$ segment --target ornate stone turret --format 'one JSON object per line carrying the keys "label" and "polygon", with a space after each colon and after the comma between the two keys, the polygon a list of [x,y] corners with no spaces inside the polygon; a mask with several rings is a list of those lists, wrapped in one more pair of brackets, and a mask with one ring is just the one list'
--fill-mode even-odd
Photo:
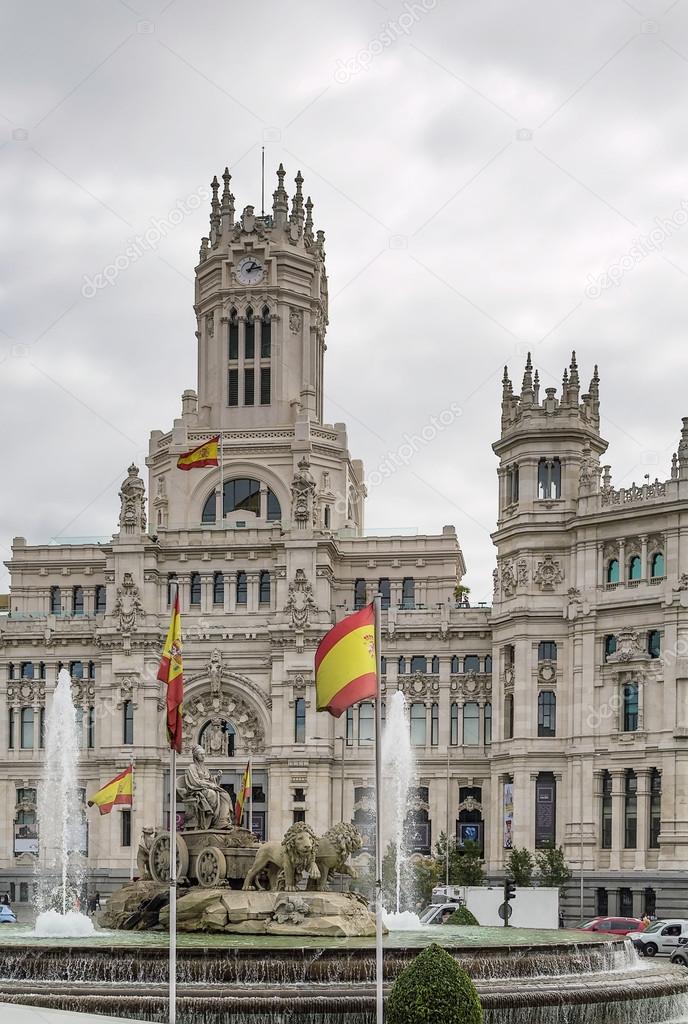
{"label": "ornate stone turret", "polygon": [[122,484],[119,494],[121,502],[121,507],[119,519],[120,534],[132,538],[146,531],[145,494],[145,486],[143,481],[139,476],[139,468],[133,464],[128,468],[128,475]]}

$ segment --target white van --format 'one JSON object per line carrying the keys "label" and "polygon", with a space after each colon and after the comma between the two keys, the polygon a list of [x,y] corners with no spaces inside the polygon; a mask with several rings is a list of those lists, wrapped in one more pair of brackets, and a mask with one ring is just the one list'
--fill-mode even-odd
{"label": "white van", "polygon": [[653,957],[659,953],[666,954],[672,954],[679,945],[679,937],[688,937],[688,922],[681,919],[671,919],[652,922],[644,931],[629,932],[626,937],[632,941],[637,950],[646,956]]}

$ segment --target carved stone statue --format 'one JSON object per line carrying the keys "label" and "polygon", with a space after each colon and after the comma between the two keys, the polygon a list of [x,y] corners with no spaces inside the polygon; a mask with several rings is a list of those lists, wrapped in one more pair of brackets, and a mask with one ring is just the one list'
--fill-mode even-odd
{"label": "carved stone statue", "polygon": [[136,625],[138,614],[143,611],[143,606],[138,588],[130,572],[125,572],[121,586],[117,590],[114,612],[119,618],[119,627],[122,634],[131,633]]}
{"label": "carved stone statue", "polygon": [[308,625],[310,612],[316,610],[316,604],[313,596],[312,585],[307,579],[303,569],[297,569],[294,579],[289,585],[288,597],[286,602],[285,611],[290,614],[295,628],[302,629]]}
{"label": "carved stone statue", "polygon": [[211,695],[213,698],[222,696],[222,676],[223,672],[222,655],[221,651],[217,648],[212,651],[208,667],[208,673],[210,681]]}
{"label": "carved stone statue", "polygon": [[137,866],[140,879],[151,879],[152,876],[150,871],[149,858],[150,851],[155,835],[156,830],[152,827],[148,826],[144,826],[139,841],[137,856]]}
{"label": "carved stone statue", "polygon": [[177,784],[177,792],[180,799],[186,803],[187,811],[187,827],[202,829],[229,829],[232,810],[232,803],[229,795],[219,784],[220,772],[211,773],[205,765],[205,752],[202,746],[195,746],[192,753],[192,763],[185,772],[183,782]]}
{"label": "carved stone statue", "polygon": [[212,721],[203,733],[202,744],[207,755],[212,757],[227,756],[227,735],[223,730],[220,721]]}
{"label": "carved stone statue", "polygon": [[316,485],[315,480],[310,472],[310,460],[305,456],[298,462],[298,470],[293,479],[291,488],[292,494],[292,519],[298,528],[305,529],[313,523],[314,500]]}
{"label": "carved stone statue", "polygon": [[292,890],[296,888],[303,873],[308,874],[308,889],[326,890],[329,875],[333,872],[349,875],[352,879],[358,877],[355,868],[347,863],[350,856],[362,849],[362,838],[355,825],[348,823],[337,823],[320,840],[306,823],[298,822],[291,826],[285,834],[281,843],[269,842],[261,844],[256,854],[254,864],[246,876],[243,889],[250,889],[259,884],[259,877],[266,872],[272,892],[278,889]]}
{"label": "carved stone statue", "polygon": [[139,476],[139,468],[133,464],[128,468],[128,477],[123,483],[120,490],[121,507],[119,521],[121,531],[126,534],[134,534],[145,531],[146,527],[145,498],[145,488],[143,480]]}

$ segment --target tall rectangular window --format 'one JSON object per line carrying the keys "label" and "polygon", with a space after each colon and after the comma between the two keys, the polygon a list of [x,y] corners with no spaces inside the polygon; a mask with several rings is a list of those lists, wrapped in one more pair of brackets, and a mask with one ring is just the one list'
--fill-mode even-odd
{"label": "tall rectangular window", "polygon": [[270,367],[261,367],[260,374],[260,405],[269,405],[271,401],[271,371]]}
{"label": "tall rectangular window", "polygon": [[381,610],[389,609],[390,605],[391,595],[390,581],[389,578],[381,578],[378,582],[378,591],[381,597]]}
{"label": "tall rectangular window", "polygon": [[639,718],[639,689],[637,683],[626,683],[623,689],[623,732],[637,731]]}
{"label": "tall rectangular window", "polygon": [[238,360],[238,320],[235,310],[230,316],[228,328],[229,333],[228,344],[228,356],[230,360]]}
{"label": "tall rectangular window", "polygon": [[420,702],[413,702],[410,708],[410,737],[412,746],[425,746],[427,740],[426,733],[426,711],[425,704]]}
{"label": "tall rectangular window", "polygon": [[254,405],[254,383],[255,373],[254,369],[251,367],[244,370],[244,405],[249,406]]}
{"label": "tall rectangular window", "polygon": [[554,737],[556,734],[556,695],[553,691],[545,690],[538,693],[538,737]]}
{"label": "tall rectangular window", "polygon": [[130,745],[134,743],[134,710],[132,701],[128,700],[123,703],[122,709],[123,721],[123,744]]}
{"label": "tall rectangular window", "polygon": [[352,707],[349,707],[346,711],[346,746],[353,746],[354,740],[354,712]]}
{"label": "tall rectangular window", "polygon": [[269,311],[266,306],[263,310],[261,321],[260,342],[260,354],[261,358],[270,358],[271,354],[271,320]]}
{"label": "tall rectangular window", "polygon": [[492,740],[492,706],[491,702],[487,702],[484,706],[484,744],[487,745],[491,744]]}
{"label": "tall rectangular window", "polygon": [[650,783],[650,811],[649,834],[649,849],[658,849],[660,845],[659,840],[661,829],[661,773],[653,768]]}
{"label": "tall rectangular window", "polygon": [[459,706],[457,702],[452,702],[450,709],[450,745],[454,746],[458,745],[458,736],[459,732],[458,728],[459,722]]}
{"label": "tall rectangular window", "polygon": [[236,579],[236,605],[247,605],[248,588],[247,575],[245,571],[238,571]]}
{"label": "tall rectangular window", "polygon": [[409,577],[403,578],[402,587],[402,597],[401,606],[402,608],[411,609],[415,607],[415,580]]}
{"label": "tall rectangular window", "polygon": [[540,459],[538,466],[538,499],[559,499],[561,496],[561,464],[559,458],[556,457],[551,459]]}
{"label": "tall rectangular window", "polygon": [[84,591],[82,586],[75,586],[73,589],[73,615],[84,615]]}
{"label": "tall rectangular window", "polygon": [[255,349],[255,322],[252,310],[248,308],[244,328],[244,353],[245,359],[250,360],[254,359]]}
{"label": "tall rectangular window", "polygon": [[259,603],[263,605],[269,605],[271,600],[271,581],[269,571],[264,570],[260,572],[259,579]]}
{"label": "tall rectangular window", "polygon": [[439,703],[433,702],[431,706],[431,746],[437,746],[439,742]]}
{"label": "tall rectangular window", "polygon": [[304,698],[297,698],[294,703],[294,742],[300,744],[305,743],[306,733],[306,702]]}
{"label": "tall rectangular window", "polygon": [[504,739],[509,739],[513,738],[514,726],[514,699],[513,694],[508,693],[504,699]]}
{"label": "tall rectangular window", "polygon": [[9,706],[8,711],[8,749],[14,749],[15,742],[14,737],[14,731],[15,713],[13,708]]}
{"label": "tall rectangular window", "polygon": [[368,700],[360,704],[359,709],[359,719],[358,740],[359,744],[372,742],[374,738],[374,704]]}
{"label": "tall rectangular window", "polygon": [[541,641],[538,645],[538,661],[557,661],[557,644],[553,641]]}
{"label": "tall rectangular window", "polygon": [[221,572],[215,572],[213,578],[213,605],[224,605],[224,574]]}
{"label": "tall rectangular window", "polygon": [[87,745],[88,749],[94,749],[95,745],[95,709],[93,706],[89,706],[88,710],[87,725]]}
{"label": "tall rectangular window", "polygon": [[95,587],[95,610],[96,614],[103,614],[106,610],[106,586],[100,585]]}
{"label": "tall rectangular window", "polygon": [[121,847],[131,847],[131,810],[126,808],[121,810]]}
{"label": "tall rectangular window", "polygon": [[21,749],[33,749],[34,725],[34,713],[32,708],[22,708],[20,714],[21,732],[20,743]]}
{"label": "tall rectangular window", "polygon": [[625,782],[624,805],[624,847],[627,849],[637,849],[637,779],[635,773],[631,770],[626,772]]}
{"label": "tall rectangular window", "polygon": [[365,607],[366,603],[366,583],[365,579],[359,579],[361,578],[355,580],[354,589],[354,609],[359,610]]}
{"label": "tall rectangular window", "polygon": [[480,709],[478,703],[472,701],[464,704],[463,711],[463,745],[479,745],[479,738]]}
{"label": "tall rectangular window", "polygon": [[231,407],[236,407],[239,403],[239,386],[238,369],[233,368],[228,371],[228,405]]}
{"label": "tall rectangular window", "polygon": [[612,776],[608,771],[604,771],[602,778],[601,824],[601,845],[602,849],[611,849],[612,843]]}

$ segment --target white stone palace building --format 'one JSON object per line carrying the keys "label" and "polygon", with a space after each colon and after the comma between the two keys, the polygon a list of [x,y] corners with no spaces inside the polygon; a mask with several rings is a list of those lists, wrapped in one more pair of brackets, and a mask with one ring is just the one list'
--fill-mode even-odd
{"label": "white stone palace building", "polygon": [[[82,733],[81,779],[87,796],[135,759],[135,807],[103,816],[88,810],[85,850],[92,886],[104,893],[128,876],[142,825],[165,826],[169,783],[162,692],[155,675],[169,618],[171,580],[180,587],[185,643],[186,710],[184,768],[192,745],[201,742],[227,788],[236,792],[246,760],[252,757],[254,828],[276,838],[295,820],[305,819],[320,833],[342,817],[370,829],[373,706],[364,703],[337,721],[315,711],[313,661],[316,644],[332,623],[382,592],[384,689],[406,693],[419,774],[408,834],[415,850],[429,851],[442,830],[482,843],[489,875],[498,879],[510,847],[562,843],[574,874],[565,905],[569,921],[577,917],[581,856],[586,913],[688,913],[688,703],[688,418],[667,480],[616,490],[602,458],[597,370],[583,395],[574,356],[560,390],[541,390],[529,358],[519,394],[504,376],[501,437],[495,444],[499,492],[493,608],[470,608],[453,594],[466,569],[454,527],[431,536],[365,536],[364,471],[349,452],[345,425],[323,423],[323,377],[328,305],[323,231],[314,231],[311,199],[304,200],[300,173],[290,201],[280,166],[271,215],[258,217],[250,205],[236,218],[228,171],[214,184],[209,236],[202,240],[196,275],[198,390],[186,390],[172,428],[150,434],[147,488],[133,465],[121,488],[118,530],[103,542],[32,545],[14,538],[9,613],[0,617],[0,886],[19,902],[30,898],[37,833],[35,814],[45,709],[60,666],[70,669]],[[223,465],[185,472],[176,469],[178,456],[220,433]]]}

